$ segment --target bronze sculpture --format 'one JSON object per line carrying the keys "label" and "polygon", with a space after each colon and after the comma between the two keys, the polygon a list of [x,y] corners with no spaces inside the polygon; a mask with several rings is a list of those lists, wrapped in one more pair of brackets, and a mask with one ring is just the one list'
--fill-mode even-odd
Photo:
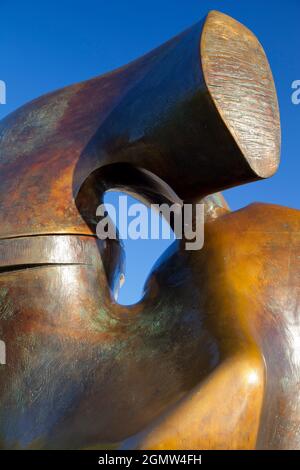
{"label": "bronze sculpture", "polygon": [[[211,11],[206,19],[142,58],[114,72],[46,95],[28,104],[0,122],[1,239],[0,244],[0,315],[1,337],[7,345],[7,365],[0,365],[0,444],[2,448],[82,448],[94,445],[104,448],[209,449],[299,448],[298,348],[299,344],[299,211],[260,203],[231,214],[218,190],[272,176],[279,165],[280,127],[277,99],[271,71],[261,45],[249,30],[226,15]],[[154,202],[173,202],[175,192],[181,200],[195,203],[204,198],[207,207],[205,245],[199,253],[180,250],[161,263],[150,276],[143,301],[133,307],[120,307],[111,296],[122,270],[122,251],[118,243],[98,240],[95,234],[96,208],[108,188],[120,188]]]}

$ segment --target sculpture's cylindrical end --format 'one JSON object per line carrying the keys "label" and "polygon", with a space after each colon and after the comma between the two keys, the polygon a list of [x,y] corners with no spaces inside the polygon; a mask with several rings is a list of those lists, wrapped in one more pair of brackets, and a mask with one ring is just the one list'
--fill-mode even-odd
{"label": "sculpture's cylindrical end", "polygon": [[253,33],[243,25],[226,15],[216,11],[212,11],[208,15],[203,29],[200,48],[204,79],[209,92],[220,115],[252,169],[259,178],[265,178],[274,174],[278,167],[280,158],[280,146],[281,136],[279,111],[276,91],[271,70],[263,48]]}

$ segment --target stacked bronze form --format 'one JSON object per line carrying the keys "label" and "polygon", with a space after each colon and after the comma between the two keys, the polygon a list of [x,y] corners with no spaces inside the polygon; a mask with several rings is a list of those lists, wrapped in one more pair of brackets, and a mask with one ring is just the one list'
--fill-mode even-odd
{"label": "stacked bronze form", "polygon": [[[0,336],[7,348],[7,365],[0,365],[0,445],[4,448],[83,448],[88,446],[160,449],[211,449],[298,448],[300,443],[299,418],[300,324],[299,320],[300,238],[300,211],[267,204],[255,204],[232,214],[218,191],[272,176],[278,167],[280,150],[280,120],[272,75],[261,45],[249,30],[223,13],[210,12],[205,20],[138,60],[114,72],[57,91],[29,103],[0,122]],[[96,210],[106,190],[113,188],[125,190],[151,202],[173,202],[174,196],[194,204],[204,199],[207,209],[204,249],[190,252],[181,249],[159,265],[150,275],[143,300],[134,306],[119,306],[111,294],[122,272],[123,258],[121,246],[116,242],[96,239]]]}

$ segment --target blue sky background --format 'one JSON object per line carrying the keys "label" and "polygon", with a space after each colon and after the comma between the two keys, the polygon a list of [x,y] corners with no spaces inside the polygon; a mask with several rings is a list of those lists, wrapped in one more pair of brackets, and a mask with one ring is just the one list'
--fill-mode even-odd
{"label": "blue sky background", "polygon": [[[217,9],[232,16],[246,25],[257,35],[264,47],[272,68],[278,92],[282,123],[282,164],[276,176],[269,180],[226,191],[225,195],[232,209],[237,209],[254,201],[270,202],[300,208],[299,188],[300,184],[299,136],[300,132],[300,106],[293,105],[291,99],[292,92],[291,85],[294,80],[300,80],[300,46],[299,41],[300,19],[300,0],[245,0],[241,1],[177,0],[113,0],[109,2],[104,0],[43,0],[0,0],[0,79],[7,83],[7,105],[0,105],[0,119],[29,100],[54,89],[99,75],[126,63],[154,48],[199,20],[211,9]],[[121,303],[132,303],[140,297],[146,274],[158,255],[165,248],[166,242],[150,242],[142,240],[126,246],[127,260],[126,282],[120,299]],[[110,195],[108,200],[113,201],[114,196]]]}

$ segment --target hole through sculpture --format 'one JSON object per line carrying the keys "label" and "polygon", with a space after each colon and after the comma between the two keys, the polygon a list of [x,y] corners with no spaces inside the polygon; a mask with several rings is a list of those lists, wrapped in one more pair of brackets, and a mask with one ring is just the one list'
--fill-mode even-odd
{"label": "hole through sculpture", "polygon": [[[123,247],[125,258],[125,272],[120,274],[118,285],[115,286],[114,295],[117,302],[122,305],[130,305],[139,302],[143,296],[145,283],[153,267],[160,258],[168,251],[168,255],[175,251],[178,244],[174,233],[166,220],[158,213],[148,206],[144,204],[138,199],[124,192],[111,190],[104,193],[104,203],[108,214],[117,230],[119,241]],[[159,228],[157,238],[151,237],[151,231],[154,225]],[[127,210],[124,213],[125,205]]]}

